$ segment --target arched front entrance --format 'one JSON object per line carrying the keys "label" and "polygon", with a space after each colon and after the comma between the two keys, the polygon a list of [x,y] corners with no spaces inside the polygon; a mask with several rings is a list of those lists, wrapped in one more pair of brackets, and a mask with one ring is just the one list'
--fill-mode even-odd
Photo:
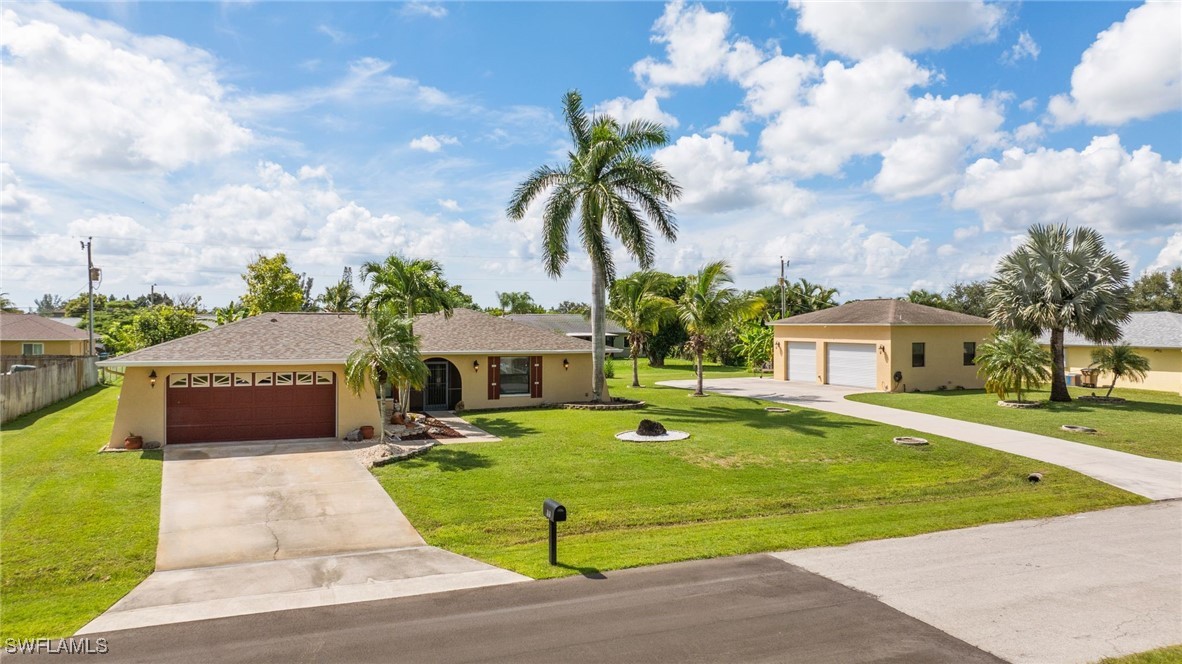
{"label": "arched front entrance", "polygon": [[421,393],[412,392],[412,408],[417,407],[424,411],[441,410],[453,410],[462,398],[462,380],[461,375],[457,367],[447,359],[435,357],[425,360],[428,370],[427,380]]}

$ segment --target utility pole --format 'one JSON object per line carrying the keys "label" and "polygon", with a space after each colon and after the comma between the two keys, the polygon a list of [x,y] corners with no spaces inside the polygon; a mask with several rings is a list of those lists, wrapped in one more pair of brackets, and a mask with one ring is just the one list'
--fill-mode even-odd
{"label": "utility pole", "polygon": [[95,355],[94,334],[94,317],[93,294],[93,288],[95,272],[92,260],[92,237],[88,237],[87,241],[80,243],[87,253],[88,293],[88,331],[89,355]]}
{"label": "utility pole", "polygon": [[787,317],[786,304],[786,289],[785,270],[790,261],[785,261],[781,255],[780,260],[780,277],[779,281],[781,306],[781,317]]}

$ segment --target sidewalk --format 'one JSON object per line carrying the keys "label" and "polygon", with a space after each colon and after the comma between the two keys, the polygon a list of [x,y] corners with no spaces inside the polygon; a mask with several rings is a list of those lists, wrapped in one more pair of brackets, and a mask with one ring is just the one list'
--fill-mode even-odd
{"label": "sidewalk", "polygon": [[439,443],[444,445],[483,442],[498,442],[502,439],[474,426],[451,411],[428,411],[427,415],[438,420],[459,433],[463,434],[464,438],[460,439],[437,439]]}

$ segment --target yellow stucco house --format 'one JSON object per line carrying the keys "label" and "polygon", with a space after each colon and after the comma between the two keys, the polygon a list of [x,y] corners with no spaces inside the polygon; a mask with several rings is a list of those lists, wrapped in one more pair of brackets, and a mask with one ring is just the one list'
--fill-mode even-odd
{"label": "yellow stucco house", "polygon": [[0,312],[0,356],[83,356],[88,355],[88,332],[57,321],[33,314]]}
{"label": "yellow stucco house", "polygon": [[[355,395],[344,383],[345,360],[366,332],[365,321],[353,314],[321,313],[267,313],[107,360],[99,366],[124,368],[125,375],[109,446],[120,447],[130,432],[166,444],[337,437],[363,425],[380,426],[379,407],[372,388]],[[592,361],[590,342],[466,309],[457,309],[449,319],[437,313],[418,317],[414,325],[430,375],[424,389],[411,394],[411,406],[418,410],[507,408],[586,400],[590,396]]]}
{"label": "yellow stucco house", "polygon": [[[1138,354],[1148,358],[1151,369],[1143,382],[1136,383],[1123,378],[1117,381],[1116,387],[1133,388],[1166,391],[1182,394],[1182,314],[1169,312],[1132,312],[1130,320],[1122,328],[1122,342],[1131,345]],[[1066,332],[1064,338],[1066,369],[1076,383],[1081,369],[1088,368],[1092,362],[1091,353],[1100,346],[1072,332]],[[1097,387],[1111,384],[1111,376],[1102,374],[1097,377]],[[1044,335],[1040,342],[1049,347],[1049,335]]]}
{"label": "yellow stucco house", "polygon": [[987,340],[993,330],[989,321],[983,318],[893,299],[858,300],[832,308],[774,321],[773,374],[775,379],[814,384],[827,384],[860,387],[876,391],[909,391],[983,387],[984,380],[978,376],[974,362],[977,346]]}

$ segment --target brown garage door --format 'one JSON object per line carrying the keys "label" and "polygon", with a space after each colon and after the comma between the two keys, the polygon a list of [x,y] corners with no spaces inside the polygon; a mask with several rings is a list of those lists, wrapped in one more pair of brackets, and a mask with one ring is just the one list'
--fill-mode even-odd
{"label": "brown garage door", "polygon": [[258,373],[174,373],[167,376],[167,444],[335,437],[336,431],[336,388],[334,372],[281,371]]}

